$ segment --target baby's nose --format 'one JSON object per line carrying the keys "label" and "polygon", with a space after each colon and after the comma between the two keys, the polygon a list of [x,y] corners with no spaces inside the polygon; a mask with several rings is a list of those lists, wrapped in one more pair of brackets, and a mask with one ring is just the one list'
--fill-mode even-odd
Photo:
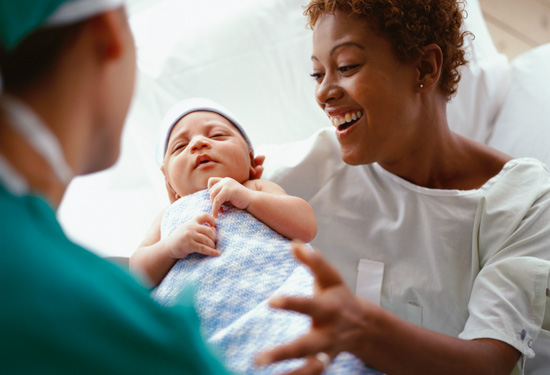
{"label": "baby's nose", "polygon": [[198,137],[194,137],[191,144],[191,150],[194,151],[205,148],[209,148],[209,143],[208,138],[201,136],[196,136]]}

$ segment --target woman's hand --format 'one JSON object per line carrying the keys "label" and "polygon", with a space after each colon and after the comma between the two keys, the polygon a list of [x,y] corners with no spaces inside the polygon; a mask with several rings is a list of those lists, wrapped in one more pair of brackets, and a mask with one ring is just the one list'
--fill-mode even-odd
{"label": "woman's hand", "polygon": [[217,218],[219,212],[223,212],[221,204],[228,203],[237,208],[242,209],[247,209],[250,204],[252,191],[244,186],[242,184],[231,178],[210,177],[208,181],[208,187],[212,204],[212,214],[214,218]]}
{"label": "woman's hand", "polygon": [[297,258],[312,270],[315,278],[314,298],[276,297],[269,302],[274,307],[298,312],[311,316],[312,326],[309,332],[294,341],[258,355],[255,362],[259,365],[266,365],[290,358],[305,358],[307,363],[301,368],[286,375],[320,375],[325,368],[326,353],[331,360],[342,351],[350,352],[367,364],[384,372],[394,374],[509,374],[520,357],[519,351],[510,345],[495,339],[464,340],[426,329],[407,322],[376,305],[352,294],[339,275],[319,253],[310,250],[304,246],[295,244],[293,249]]}
{"label": "woman's hand", "polygon": [[293,358],[305,358],[306,362],[303,367],[289,373],[293,375],[298,374],[306,374],[319,375],[326,369],[323,360],[324,355],[318,353],[326,353],[332,359],[339,353],[343,351],[354,353],[363,345],[366,334],[369,310],[379,308],[367,301],[357,298],[348,288],[338,273],[319,253],[312,251],[303,245],[295,243],[293,249],[296,258],[310,268],[315,277],[314,298],[276,297],[269,302],[272,307],[295,311],[308,315],[312,318],[312,327],[308,333],[292,342],[263,353],[257,356],[256,361],[257,365],[266,365],[283,360]]}
{"label": "woman's hand", "polygon": [[181,259],[192,253],[198,253],[210,256],[217,256],[221,254],[216,248],[216,237],[215,220],[211,215],[204,213],[178,227],[166,240],[166,245],[169,250],[170,257],[174,259]]}

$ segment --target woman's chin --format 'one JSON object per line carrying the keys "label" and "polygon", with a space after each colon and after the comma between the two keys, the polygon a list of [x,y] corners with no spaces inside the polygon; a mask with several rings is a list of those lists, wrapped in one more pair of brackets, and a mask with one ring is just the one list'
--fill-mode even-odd
{"label": "woman's chin", "polygon": [[347,148],[341,147],[340,152],[341,158],[346,164],[354,166],[366,164],[370,163],[363,158],[361,154],[354,150],[348,150]]}

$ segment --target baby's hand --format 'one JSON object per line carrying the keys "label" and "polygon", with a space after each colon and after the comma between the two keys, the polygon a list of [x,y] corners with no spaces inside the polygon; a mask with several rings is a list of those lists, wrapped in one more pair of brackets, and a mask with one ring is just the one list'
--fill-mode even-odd
{"label": "baby's hand", "polygon": [[192,253],[198,253],[211,256],[217,256],[221,254],[216,248],[216,237],[215,220],[211,215],[204,213],[193,219],[188,221],[175,230],[168,238],[171,257],[178,259],[183,258]]}
{"label": "baby's hand", "polygon": [[229,203],[233,206],[240,209],[247,209],[250,203],[251,195],[251,190],[247,188],[232,178],[227,178],[211,177],[208,181],[208,187],[211,199],[213,211],[212,212],[214,218],[218,218],[218,213],[222,211],[222,204]]}

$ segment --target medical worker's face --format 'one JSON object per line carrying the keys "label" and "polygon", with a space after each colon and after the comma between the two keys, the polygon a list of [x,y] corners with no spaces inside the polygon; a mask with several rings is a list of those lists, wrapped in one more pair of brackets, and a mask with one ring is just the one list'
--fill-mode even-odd
{"label": "medical worker's face", "polygon": [[249,179],[252,155],[248,145],[238,130],[231,122],[221,115],[206,111],[197,111],[184,116],[174,127],[170,136],[165,156],[163,170],[169,190],[170,188],[181,197],[207,188],[208,178],[213,177],[230,177],[241,183]]}
{"label": "medical worker's face", "polygon": [[96,165],[91,167],[92,171],[104,169],[114,164],[119,157],[122,131],[134,92],[136,72],[136,49],[133,36],[128,22],[127,15],[123,8],[112,13],[112,19],[121,48],[108,62],[97,82],[100,89],[98,93],[98,107],[95,113],[96,123],[93,139],[90,146],[97,159]]}
{"label": "medical worker's face", "polygon": [[318,103],[336,128],[336,134],[340,145],[341,157],[347,163],[353,165],[381,162],[392,163],[403,157],[416,137],[416,130],[409,127],[407,120],[414,110],[412,101],[416,70],[413,64],[405,64],[396,58],[389,40],[378,35],[370,29],[367,19],[356,15],[350,16],[348,12],[337,11],[333,14],[323,14],[315,25],[313,35],[312,75],[317,83],[315,94]]}

